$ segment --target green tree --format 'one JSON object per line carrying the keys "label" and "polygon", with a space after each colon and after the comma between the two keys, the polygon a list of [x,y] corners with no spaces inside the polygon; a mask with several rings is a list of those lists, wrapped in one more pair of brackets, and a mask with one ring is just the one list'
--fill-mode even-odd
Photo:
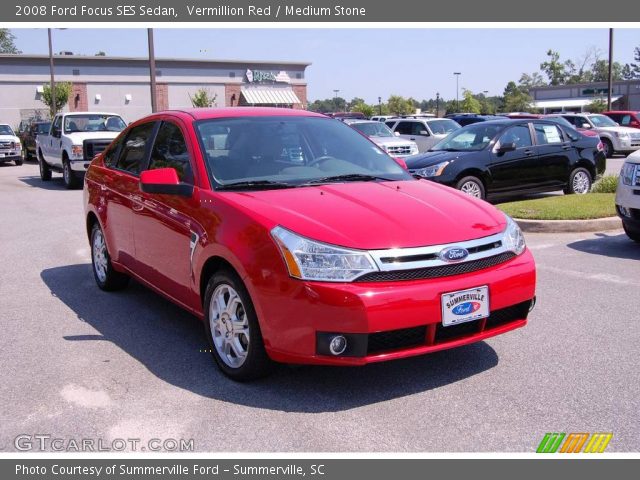
{"label": "green tree", "polygon": [[463,89],[463,99],[460,105],[461,112],[470,113],[474,113],[478,114],[481,113],[482,107],[480,101],[474,97],[473,92],[467,89]]}
{"label": "green tree", "polygon": [[540,64],[540,68],[548,77],[550,85],[560,85],[565,83],[566,74],[565,65],[560,60],[560,56],[558,52],[549,49],[547,52],[548,60]]}
{"label": "green tree", "polygon": [[623,68],[621,73],[623,81],[624,80],[633,80],[634,76],[633,71],[630,64],[625,64]]}
{"label": "green tree", "polygon": [[364,104],[366,103],[364,99],[358,97],[354,97],[351,101],[347,103],[347,111],[353,111],[353,108],[357,105]]}
{"label": "green tree", "polygon": [[100,51],[96,53],[95,56],[106,56],[106,52],[102,51]]}
{"label": "green tree", "polygon": [[16,46],[14,42],[15,41],[15,37],[10,30],[5,28],[0,28],[0,54],[18,54],[22,53]]}
{"label": "green tree", "polygon": [[634,62],[636,63],[631,63],[630,66],[630,70],[632,75],[632,79],[636,79],[640,78],[640,47],[636,47],[634,51]]}
{"label": "green tree", "polygon": [[398,115],[406,115],[414,112],[413,102],[410,101],[401,96],[397,95],[391,95],[388,100],[387,105],[388,109],[391,114]]}
{"label": "green tree", "polygon": [[530,75],[526,73],[522,74],[518,82],[520,86],[528,91],[532,88],[537,87],[545,86],[546,84],[542,76],[539,72],[535,72]]}
{"label": "green tree", "polygon": [[504,93],[504,99],[503,112],[521,112],[530,110],[531,108],[532,99],[527,90],[522,86],[518,86],[514,81],[510,81],[505,88]]}
{"label": "green tree", "polygon": [[[596,82],[604,82],[608,81],[608,72],[609,62],[606,60],[596,60],[592,66],[592,76],[591,81]],[[612,80],[614,81],[621,80],[623,75],[622,76],[623,66],[618,62],[614,62],[612,68]]]}
{"label": "green tree", "polygon": [[377,110],[374,106],[366,104],[367,103],[361,102],[359,103],[354,105],[351,109],[352,112],[360,112],[362,113],[368,118],[374,115]]}
{"label": "green tree", "polygon": [[189,93],[189,97],[193,107],[196,108],[208,108],[213,106],[217,98],[217,94],[211,95],[208,89],[200,88],[195,93],[192,97]]}
{"label": "green tree", "polygon": [[602,99],[596,99],[585,107],[585,110],[592,113],[601,113],[607,110],[607,103]]}
{"label": "green tree", "polygon": [[[72,84],[69,82],[55,82],[55,112],[59,112],[67,104],[72,88]],[[45,84],[43,87],[43,92],[41,96],[41,101],[49,107],[50,114],[52,118],[54,113],[53,102],[53,97],[50,84]]]}

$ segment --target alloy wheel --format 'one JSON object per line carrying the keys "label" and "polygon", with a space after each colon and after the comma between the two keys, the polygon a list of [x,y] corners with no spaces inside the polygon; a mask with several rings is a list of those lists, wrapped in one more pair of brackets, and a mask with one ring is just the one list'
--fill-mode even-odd
{"label": "alloy wheel", "polygon": [[108,264],[106,244],[102,233],[99,229],[94,232],[92,245],[93,251],[93,264],[94,270],[100,282],[104,283],[107,279],[107,274]]}
{"label": "alloy wheel", "polygon": [[577,194],[585,194],[589,192],[590,188],[590,181],[589,177],[587,173],[583,171],[578,171],[574,176],[572,182],[572,187],[573,191]]}
{"label": "alloy wheel", "polygon": [[219,356],[226,365],[232,368],[238,368],[243,365],[247,357],[250,341],[250,337],[248,317],[241,299],[236,290],[227,284],[221,284],[214,291],[211,299],[209,313],[209,323],[214,345]]}
{"label": "alloy wheel", "polygon": [[466,194],[476,198],[482,198],[482,192],[480,186],[476,182],[470,181],[466,181],[460,188],[461,191]]}

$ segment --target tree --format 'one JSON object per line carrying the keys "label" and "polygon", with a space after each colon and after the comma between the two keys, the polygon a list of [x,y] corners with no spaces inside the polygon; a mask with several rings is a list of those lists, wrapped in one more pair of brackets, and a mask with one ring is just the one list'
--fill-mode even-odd
{"label": "tree", "polygon": [[[609,62],[606,60],[596,60],[592,66],[592,76],[591,81],[596,82],[604,82],[608,81],[608,72]],[[614,62],[612,68],[612,81],[622,80],[622,74],[623,66],[618,62]]]}
{"label": "tree", "polygon": [[366,103],[364,99],[358,97],[354,97],[350,102],[346,103],[347,107],[346,110],[349,111],[354,111],[353,108],[357,105],[364,104]]}
{"label": "tree", "polygon": [[630,66],[630,70],[632,75],[632,79],[636,79],[640,78],[640,47],[636,47],[634,51],[634,62],[637,62],[635,63],[631,63]]}
{"label": "tree", "polygon": [[[72,84],[69,82],[57,82],[55,85],[55,95],[56,99],[55,104],[55,112],[59,112],[67,104],[72,88]],[[53,100],[50,83],[43,86],[43,92],[41,96],[41,101],[49,107],[51,118],[54,115]]]}
{"label": "tree", "polygon": [[549,80],[549,85],[560,85],[565,83],[566,74],[565,65],[560,60],[560,56],[558,52],[549,49],[547,52],[548,60],[540,64],[540,69],[545,72]]}
{"label": "tree", "polygon": [[596,99],[585,107],[585,111],[587,111],[593,113],[601,113],[607,110],[607,103],[602,99]]}
{"label": "tree", "polygon": [[530,110],[531,108],[532,99],[528,92],[524,87],[516,85],[515,81],[510,81],[505,88],[504,93],[504,102],[503,111],[508,112],[521,112]]}
{"label": "tree", "polygon": [[390,112],[395,115],[406,115],[414,112],[414,107],[412,102],[399,95],[391,95],[388,100],[387,105]]}
{"label": "tree", "polygon": [[3,28],[0,31],[0,54],[18,54],[22,53],[15,45],[14,41],[16,37],[11,33],[9,29]]}
{"label": "tree", "polygon": [[480,114],[482,109],[480,101],[473,96],[473,92],[467,89],[463,89],[463,100],[460,106],[461,111],[467,113],[475,113]]}
{"label": "tree", "polygon": [[200,88],[195,93],[193,96],[189,95],[190,100],[194,108],[208,108],[214,106],[215,102],[217,98],[217,94],[211,95],[208,89]]}
{"label": "tree", "polygon": [[368,118],[374,115],[376,108],[363,102],[354,105],[351,109],[352,112],[360,112],[362,113]]}
{"label": "tree", "polygon": [[634,74],[632,68],[630,64],[625,64],[623,68],[621,73],[623,81],[624,80],[633,80],[634,78]]}
{"label": "tree", "polygon": [[100,51],[96,53],[95,56],[106,56],[106,53],[104,51]]}
{"label": "tree", "polygon": [[542,76],[539,72],[534,72],[530,75],[524,72],[521,76],[518,82],[520,86],[528,91],[532,88],[537,87],[545,86],[546,84]]}

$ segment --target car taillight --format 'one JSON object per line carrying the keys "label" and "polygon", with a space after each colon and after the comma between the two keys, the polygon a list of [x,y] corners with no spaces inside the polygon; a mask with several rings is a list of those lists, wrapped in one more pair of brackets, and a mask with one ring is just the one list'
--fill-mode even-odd
{"label": "car taillight", "polygon": [[601,152],[604,151],[604,146],[602,141],[600,141],[597,146],[597,150]]}

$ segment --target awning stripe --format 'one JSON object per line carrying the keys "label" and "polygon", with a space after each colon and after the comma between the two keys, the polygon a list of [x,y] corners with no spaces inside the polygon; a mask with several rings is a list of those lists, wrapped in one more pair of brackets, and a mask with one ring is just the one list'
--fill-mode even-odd
{"label": "awning stripe", "polygon": [[291,88],[256,87],[242,87],[241,93],[248,104],[300,104],[301,102]]}

